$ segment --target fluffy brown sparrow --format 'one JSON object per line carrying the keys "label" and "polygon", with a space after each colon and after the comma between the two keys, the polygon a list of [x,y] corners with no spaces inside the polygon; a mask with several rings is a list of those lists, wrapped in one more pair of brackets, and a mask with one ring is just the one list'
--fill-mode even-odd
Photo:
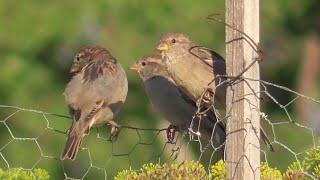
{"label": "fluffy brown sparrow", "polygon": [[89,133],[91,127],[109,123],[112,126],[111,135],[115,135],[118,129],[118,125],[113,120],[122,107],[127,95],[128,88],[128,84],[125,72],[122,67],[110,53],[109,51],[102,47],[98,46],[89,46],[80,50],[74,59],[74,63],[71,68],[70,73],[75,74],[67,85],[64,92],[65,99],[68,105],[69,111],[72,118],[72,125],[68,131],[68,138],[61,156],[61,160],[68,159],[74,160],[77,154],[79,147],[84,136]]}
{"label": "fluffy brown sparrow", "polygon": [[[191,128],[193,132],[200,132],[200,139],[208,142],[212,139],[212,144],[216,147],[222,145],[225,141],[225,129],[224,124],[217,123],[216,117],[212,114],[208,115],[202,115],[199,121],[199,116],[195,116],[197,111],[197,106],[182,93],[178,88],[174,82],[169,75],[165,67],[161,55],[149,55],[143,57],[128,69],[138,72],[140,76],[143,81],[146,93],[153,106],[153,108],[179,130],[184,131],[188,129],[192,122],[192,128]],[[195,119],[192,121],[194,115]],[[212,136],[212,131],[214,133]]]}
{"label": "fluffy brown sparrow", "polygon": [[189,37],[181,33],[168,33],[161,37],[160,41],[157,47],[165,61],[166,67],[170,75],[178,86],[189,98],[198,103],[202,100],[206,100],[209,107],[212,103],[213,99],[207,99],[214,95],[214,102],[215,108],[225,109],[226,95],[226,83],[222,84],[218,86],[219,82],[226,80],[226,67],[225,60],[218,54],[206,48],[198,46],[192,42]]}
{"label": "fluffy brown sparrow", "polygon": [[[192,42],[189,37],[182,33],[167,33],[161,37],[160,41],[156,48],[156,49],[160,51],[164,61],[167,71],[177,85],[190,99],[198,104],[201,103],[207,108],[211,106],[213,101],[215,108],[226,110],[226,90],[227,86],[226,79],[226,66],[224,58],[212,50],[199,46]],[[263,140],[272,152],[274,150],[270,142],[262,128],[260,128],[261,136]]]}

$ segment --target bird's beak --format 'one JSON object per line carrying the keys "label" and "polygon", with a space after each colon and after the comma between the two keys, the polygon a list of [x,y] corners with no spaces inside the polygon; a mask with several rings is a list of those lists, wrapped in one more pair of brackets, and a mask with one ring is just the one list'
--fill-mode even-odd
{"label": "bird's beak", "polygon": [[75,74],[73,73],[77,73],[81,71],[81,67],[78,63],[74,63],[71,68],[70,71],[70,73]]}
{"label": "bird's beak", "polygon": [[141,71],[141,67],[137,64],[134,64],[130,66],[129,69],[129,70],[134,71],[139,73]]}
{"label": "bird's beak", "polygon": [[159,43],[156,48],[158,50],[162,52],[165,52],[169,50],[169,48],[168,44],[164,43]]}

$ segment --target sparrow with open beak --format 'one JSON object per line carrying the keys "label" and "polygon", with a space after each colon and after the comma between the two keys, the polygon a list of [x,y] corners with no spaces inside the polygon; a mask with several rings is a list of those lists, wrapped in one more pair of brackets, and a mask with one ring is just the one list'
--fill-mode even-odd
{"label": "sparrow with open beak", "polygon": [[[207,48],[199,46],[192,42],[188,36],[182,33],[168,33],[162,36],[159,43],[155,48],[160,51],[164,61],[167,71],[178,87],[182,91],[193,101],[198,104],[201,104],[210,109],[213,103],[215,108],[225,110],[226,108],[226,90],[227,86],[226,79],[226,64],[224,58],[217,53]],[[262,128],[260,128],[261,136],[264,141],[271,151],[275,151],[273,147]]]}
{"label": "sparrow with open beak", "polygon": [[199,116],[196,115],[197,107],[176,85],[168,73],[164,65],[163,60],[160,55],[149,55],[143,57],[129,68],[129,69],[138,73],[144,84],[146,93],[154,109],[180,131],[185,131],[191,126],[192,132],[200,132],[200,139],[205,143],[211,142],[216,148],[225,142],[225,127],[221,122],[217,122],[216,117],[212,114],[199,115]]}

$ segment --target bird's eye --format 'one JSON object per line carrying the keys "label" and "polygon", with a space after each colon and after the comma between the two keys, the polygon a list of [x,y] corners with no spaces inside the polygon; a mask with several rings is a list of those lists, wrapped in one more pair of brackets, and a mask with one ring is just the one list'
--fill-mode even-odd
{"label": "bird's eye", "polygon": [[176,43],[176,39],[172,39],[171,41],[172,43]]}
{"label": "bird's eye", "polygon": [[76,61],[80,61],[80,57],[78,55],[76,58]]}
{"label": "bird's eye", "polygon": [[141,64],[143,67],[146,66],[146,62],[144,61],[142,62],[141,63]]}

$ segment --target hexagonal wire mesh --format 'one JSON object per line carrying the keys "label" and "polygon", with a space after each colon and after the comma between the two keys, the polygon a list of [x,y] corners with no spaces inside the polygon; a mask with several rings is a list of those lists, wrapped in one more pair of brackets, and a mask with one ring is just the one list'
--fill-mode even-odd
{"label": "hexagonal wire mesh", "polygon": [[[167,128],[149,129],[122,125],[120,131],[117,141],[113,142],[108,137],[107,128],[100,128],[95,132],[93,131],[85,138],[78,156],[75,161],[61,161],[59,157],[62,146],[65,138],[65,134],[63,124],[70,123],[67,116],[14,106],[0,105],[1,115],[0,126],[2,132],[6,132],[1,138],[0,144],[1,168],[9,170],[16,169],[28,170],[31,171],[38,167],[46,169],[54,177],[69,179],[81,179],[93,177],[101,179],[106,179],[115,175],[120,170],[127,169],[135,171],[139,171],[139,167],[143,164],[151,162],[161,163],[168,162],[180,162],[193,159],[204,163],[209,170],[212,163],[217,161],[215,157],[219,150],[223,150],[223,145],[216,147],[211,143],[205,144],[200,142],[201,133],[193,128],[189,128],[187,132],[179,134],[172,142],[166,141],[166,132]],[[271,165],[277,164],[277,159],[280,158],[300,162],[302,156],[307,150],[316,149],[316,137],[313,128],[297,123],[292,114],[291,105],[300,98],[316,104],[320,104],[320,102],[312,98],[301,94],[285,87],[260,80],[252,79],[245,79],[245,81],[259,81],[262,87],[259,94],[264,96],[264,101],[272,103],[272,107],[275,112],[271,115],[255,107],[251,107],[251,111],[258,111],[261,116],[263,126],[267,128],[268,134],[271,134],[271,143],[275,146],[276,152],[271,154],[268,150],[261,149],[264,160]],[[271,92],[276,89],[283,91],[291,98],[288,102],[280,102]],[[314,178],[311,173],[303,172],[307,177]],[[228,120],[227,115],[223,118],[220,117],[220,121]],[[289,133],[292,138],[287,138]],[[33,128],[36,123],[37,129]],[[200,113],[200,106],[197,111]],[[290,163],[287,160],[286,166]],[[192,122],[193,122],[196,116],[194,116]],[[214,127],[212,132],[216,131]]]}

